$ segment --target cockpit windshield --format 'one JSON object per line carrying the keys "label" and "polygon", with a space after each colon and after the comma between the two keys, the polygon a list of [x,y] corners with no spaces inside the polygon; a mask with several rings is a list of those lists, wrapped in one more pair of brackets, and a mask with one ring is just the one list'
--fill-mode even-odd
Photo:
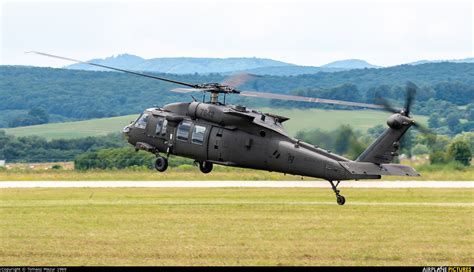
{"label": "cockpit windshield", "polygon": [[141,115],[135,123],[134,126],[137,128],[145,129],[149,118],[149,114],[145,113]]}

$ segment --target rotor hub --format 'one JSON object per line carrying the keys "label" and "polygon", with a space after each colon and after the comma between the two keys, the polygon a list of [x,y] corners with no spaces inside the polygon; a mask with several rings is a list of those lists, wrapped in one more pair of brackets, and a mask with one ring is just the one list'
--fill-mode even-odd
{"label": "rotor hub", "polygon": [[227,85],[223,85],[218,83],[205,83],[207,84],[202,84],[196,85],[196,88],[199,89],[203,90],[203,92],[218,93],[230,94],[233,93],[238,93],[240,92],[234,89],[234,88]]}

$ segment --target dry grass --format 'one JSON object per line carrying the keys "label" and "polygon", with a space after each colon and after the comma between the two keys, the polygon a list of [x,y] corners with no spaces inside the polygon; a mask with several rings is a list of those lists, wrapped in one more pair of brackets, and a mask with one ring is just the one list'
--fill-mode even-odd
{"label": "dry grass", "polygon": [[172,168],[163,173],[160,173],[154,170],[142,169],[144,170],[94,170],[84,171],[62,170],[34,170],[6,171],[0,172],[0,181],[10,180],[13,181],[54,180],[92,180],[138,180],[142,181],[151,180],[301,180],[299,176],[286,175],[279,173],[273,173],[265,171],[250,170],[244,169],[231,169],[217,166],[215,171],[208,174],[204,174],[194,167],[186,167],[186,169],[178,168]]}
{"label": "dry grass", "polygon": [[[152,170],[145,169],[141,170],[101,170],[75,171],[70,169],[60,170],[49,169],[45,170],[39,166],[34,169],[25,168],[21,169],[16,168],[14,169],[0,171],[0,181],[4,181],[8,180],[13,181],[56,180],[301,180],[302,176],[285,175],[280,173],[228,167],[215,166],[215,170],[209,174],[202,174],[196,167],[188,166],[174,168],[170,168],[166,172],[162,173]],[[382,180],[440,180],[445,181],[449,180],[460,181],[474,181],[474,166],[462,170],[446,169],[441,168],[436,170],[430,169],[426,170],[420,170],[422,177],[412,177],[384,176]],[[317,180],[313,178],[304,177],[303,180]]]}

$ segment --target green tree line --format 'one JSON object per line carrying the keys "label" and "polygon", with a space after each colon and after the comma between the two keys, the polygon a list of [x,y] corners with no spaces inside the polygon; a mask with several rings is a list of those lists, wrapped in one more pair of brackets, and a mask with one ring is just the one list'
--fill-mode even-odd
{"label": "green tree line", "polygon": [[[98,137],[88,137],[76,139],[59,139],[48,141],[43,138],[35,136],[23,137],[16,137],[8,135],[0,130],[0,159],[5,159],[9,162],[36,162],[75,161],[75,166],[77,170],[98,169],[120,169],[132,167],[140,167],[153,168],[155,155],[142,151],[138,152],[124,140],[120,134],[114,134]],[[430,135],[425,135],[409,131],[401,143],[401,149],[399,153],[409,156],[418,155],[429,155],[431,164],[444,164],[452,162],[457,162],[463,165],[470,165],[474,148],[474,132],[465,132],[452,137],[441,135],[436,136]],[[354,159],[386,129],[380,125],[369,129],[367,133],[361,133],[347,125],[343,125],[333,131],[325,131],[318,129],[298,132],[296,138]],[[170,166],[177,166],[183,164],[192,164],[192,160],[174,156],[170,161]]]}
{"label": "green tree line", "polygon": [[106,136],[96,137],[87,137],[75,139],[56,139],[48,141],[44,138],[36,136],[16,137],[8,134],[0,130],[0,159],[10,162],[43,162],[66,161],[72,161],[78,155],[88,151],[93,151],[108,148],[114,148],[123,147],[128,145],[121,134],[111,134]]}
{"label": "green tree line", "polygon": [[[454,137],[450,137],[445,135],[425,134],[417,133],[410,129],[404,136],[400,144],[399,154],[403,154],[409,157],[420,155],[428,155],[431,164],[444,164],[452,162],[456,162],[466,166],[470,165],[474,149],[474,132],[465,132],[458,134]],[[366,134],[362,134],[361,132],[354,130],[349,125],[344,125],[333,131],[324,131],[319,129],[299,132],[296,137],[310,143],[346,156],[351,159],[355,159],[386,129],[381,124],[368,130]]]}
{"label": "green tree line", "polygon": [[[192,100],[189,95],[168,92],[177,85],[117,72],[101,72],[17,66],[0,66],[0,127],[25,125],[72,120],[79,120],[133,114],[152,106],[162,106],[168,103]],[[474,101],[474,64],[460,63],[432,63],[419,65],[405,65],[376,69],[362,69],[328,73],[323,72],[309,75],[289,76],[262,76],[244,84],[240,89],[289,94],[295,94],[374,103],[374,94],[380,92],[385,97],[401,104],[405,96],[404,85],[408,79],[414,82],[421,88],[413,111],[419,114],[432,114],[432,105],[440,105],[436,108],[444,118],[444,108],[452,111],[457,107],[466,105]],[[256,107],[272,105],[298,107],[329,107],[306,103],[296,103],[230,96],[227,102]],[[203,75],[199,74],[180,75],[158,74],[172,79],[193,83],[220,82],[227,76],[216,74]],[[470,114],[463,109],[457,109],[463,112],[459,118],[464,119]]]}

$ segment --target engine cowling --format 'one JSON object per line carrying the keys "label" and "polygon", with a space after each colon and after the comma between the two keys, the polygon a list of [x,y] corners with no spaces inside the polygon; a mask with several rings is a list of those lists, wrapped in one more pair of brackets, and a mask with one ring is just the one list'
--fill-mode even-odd
{"label": "engine cowling", "polygon": [[189,104],[188,111],[187,115],[194,119],[201,119],[205,120],[222,125],[240,125],[248,123],[248,119],[242,117],[237,115],[227,114],[230,111],[235,110],[233,109],[212,104],[202,103],[197,102],[193,102]]}

